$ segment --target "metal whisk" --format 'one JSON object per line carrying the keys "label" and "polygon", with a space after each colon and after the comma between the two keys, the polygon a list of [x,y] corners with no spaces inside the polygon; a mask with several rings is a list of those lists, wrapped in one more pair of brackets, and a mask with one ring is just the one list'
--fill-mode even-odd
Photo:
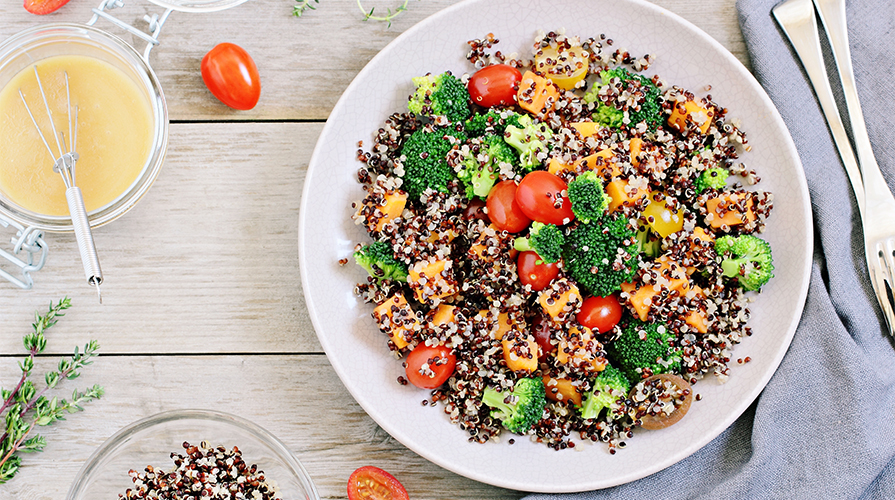
{"label": "metal whisk", "polygon": [[35,127],[53,162],[53,170],[61,175],[66,189],[66,197],[80,254],[88,284],[95,287],[101,304],[102,298],[100,287],[103,278],[85,206],[80,188],[76,186],[75,179],[76,164],[78,157],[76,148],[78,106],[74,107],[74,119],[72,119],[72,108],[68,73],[64,73],[66,96],[69,139],[68,150],[64,149],[66,136],[62,130],[57,132],[50,108],[35,64],[33,67],[38,86],[45,108],[56,145],[59,152],[58,157],[53,151],[29,106],[20,88],[19,95]]}

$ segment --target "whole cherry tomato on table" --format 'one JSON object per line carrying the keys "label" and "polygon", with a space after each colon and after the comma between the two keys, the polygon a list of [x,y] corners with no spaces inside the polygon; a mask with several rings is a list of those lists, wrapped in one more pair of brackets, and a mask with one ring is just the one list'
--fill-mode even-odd
{"label": "whole cherry tomato on table", "polygon": [[558,226],[566,225],[574,219],[574,214],[568,196],[568,185],[557,176],[546,171],[534,171],[529,173],[522,179],[516,191],[515,200],[524,214],[532,220],[547,224],[554,224]]}
{"label": "whole cherry tomato on table", "polygon": [[372,466],[364,466],[354,471],[349,478],[347,490],[349,500],[409,500],[409,496],[403,486],[394,476],[379,468]]}
{"label": "whole cherry tomato on table", "polygon": [[254,61],[244,49],[237,45],[230,43],[221,43],[216,46],[203,57],[201,64],[202,79],[212,94],[229,107],[240,110],[248,110],[253,108],[259,100],[261,87],[258,71]]}
{"label": "whole cherry tomato on table", "polygon": [[605,297],[595,296],[589,297],[583,301],[579,312],[576,317],[579,323],[584,326],[601,333],[605,333],[613,328],[620,321],[622,314],[622,308],[617,296],[614,294]]}
{"label": "whole cherry tomato on table", "polygon": [[[432,347],[422,343],[413,349],[406,359],[406,374],[409,381],[417,387],[427,389],[434,389],[444,384],[453,373],[456,366],[456,357],[449,348],[443,345]],[[420,373],[423,364],[427,365],[428,374]]]}
{"label": "whole cherry tomato on table", "polygon": [[480,69],[470,77],[467,86],[472,102],[483,107],[490,107],[498,105],[512,105],[516,103],[518,86],[522,76],[518,69],[504,64],[496,64]]}
{"label": "whole cherry tomato on table", "polygon": [[508,231],[512,233],[517,233],[527,228],[532,220],[524,214],[516,201],[517,184],[511,180],[505,180],[495,185],[488,195],[486,204],[490,221],[499,229]]}
{"label": "whole cherry tomato on table", "polygon": [[519,254],[517,261],[517,271],[520,282],[524,285],[530,285],[533,291],[540,291],[546,288],[559,274],[559,269],[556,263],[545,263],[541,257],[534,251],[524,251]]}
{"label": "whole cherry tomato on table", "polygon": [[33,14],[40,15],[44,15],[53,12],[66,4],[70,0],[24,0],[24,6],[25,10]]}

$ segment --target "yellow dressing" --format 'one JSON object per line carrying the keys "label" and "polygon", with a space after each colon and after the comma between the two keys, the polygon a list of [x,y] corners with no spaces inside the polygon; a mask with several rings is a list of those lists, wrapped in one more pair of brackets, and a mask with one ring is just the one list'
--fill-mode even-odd
{"label": "yellow dressing", "polygon": [[[87,211],[92,211],[109,204],[128,189],[139,176],[150,154],[154,132],[152,114],[146,93],[125,73],[106,62],[87,56],[62,55],[39,60],[36,65],[58,131],[65,134],[64,150],[68,151],[69,134],[64,73],[68,74],[72,108],[78,106],[77,128],[75,149],[79,156],[76,167],[76,185],[80,187]],[[0,190],[7,199],[24,208],[43,215],[62,216],[69,214],[62,177],[52,169],[53,160],[40,138],[19,95],[20,88],[55,157],[59,156],[32,66],[28,66],[0,90]]]}

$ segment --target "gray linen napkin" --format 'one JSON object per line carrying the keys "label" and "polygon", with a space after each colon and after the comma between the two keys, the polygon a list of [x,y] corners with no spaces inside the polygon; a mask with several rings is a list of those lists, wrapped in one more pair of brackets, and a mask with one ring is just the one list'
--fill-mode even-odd
{"label": "gray linen napkin", "polygon": [[[809,292],[801,322],[783,363],[756,402],[727,430],[696,454],[652,476],[610,489],[571,495],[530,495],[525,500],[554,498],[577,499],[722,499],[727,498],[750,499],[895,499],[895,348],[887,333],[866,273],[858,211],[843,168],[808,80],[785,38],[771,16],[771,8],[780,0],[737,0],[740,22],[751,56],[754,73],[780,111],[801,155],[811,195],[815,233],[815,247]],[[876,156],[890,187],[895,185],[895,5],[891,2],[853,1],[847,7],[850,42],[860,98]]]}

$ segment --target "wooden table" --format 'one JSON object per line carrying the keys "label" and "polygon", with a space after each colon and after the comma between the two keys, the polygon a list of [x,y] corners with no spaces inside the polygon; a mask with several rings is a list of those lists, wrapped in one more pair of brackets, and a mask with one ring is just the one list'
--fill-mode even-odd
{"label": "wooden table", "polygon": [[[102,384],[107,395],[65,421],[41,431],[49,443],[43,453],[25,456],[18,477],[0,488],[1,499],[61,499],[90,453],[119,428],[150,414],[178,408],[206,408],[234,413],[254,421],[280,437],[305,465],[323,498],[345,498],[346,479],[355,468],[371,463],[390,471],[404,483],[413,499],[463,499],[520,498],[523,493],[491,487],[456,475],[417,456],[380,429],[353,400],[331,368],[316,337],[302,295],[297,252],[297,222],[302,186],[314,144],[332,107],[352,79],[381,48],[412,25],[455,2],[447,0],[415,0],[390,24],[364,20],[354,0],[323,0],[301,18],[293,18],[291,0],[253,0],[227,11],[208,14],[175,13],[170,17],[150,58],[166,95],[171,122],[168,155],[158,180],[145,198],[123,218],[94,231],[106,279],[102,306],[85,283],[73,235],[49,234],[50,256],[45,269],[36,274],[34,289],[26,292],[0,282],[0,383],[9,388],[19,374],[16,363],[23,355],[21,336],[30,331],[34,310],[45,310],[48,303],[68,295],[75,306],[49,333],[48,356],[41,359],[38,368],[54,367],[57,358],[93,338],[101,343],[101,356],[78,380],[62,383],[60,396],[69,397],[72,388]],[[217,43],[234,42],[253,54],[264,85],[260,102],[252,111],[234,111],[219,103],[206,89],[199,74],[200,58]],[[747,57],[732,0],[660,0],[661,4],[704,29],[748,65]],[[26,12],[19,1],[0,2],[0,39],[44,22],[87,22],[95,0],[74,0],[52,15],[37,17]],[[144,28],[143,16],[163,11],[145,0],[128,0],[115,15]],[[399,2],[365,0],[364,5],[382,11]],[[97,26],[136,42],[102,20]]]}

